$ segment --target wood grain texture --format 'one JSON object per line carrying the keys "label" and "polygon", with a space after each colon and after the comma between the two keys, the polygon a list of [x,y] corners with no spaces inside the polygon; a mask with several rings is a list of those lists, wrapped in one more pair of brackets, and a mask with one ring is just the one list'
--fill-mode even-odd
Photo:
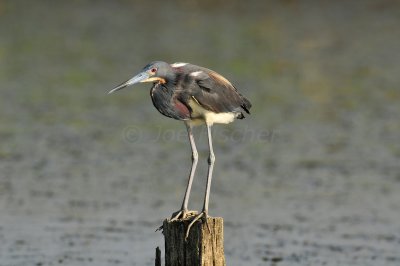
{"label": "wood grain texture", "polygon": [[207,217],[208,228],[206,223],[199,221],[194,224],[191,229],[188,238],[185,240],[186,229],[190,222],[190,220],[176,221],[170,222],[169,220],[165,220],[163,224],[163,231],[165,239],[165,266],[179,266],[183,265],[192,266],[226,266],[225,262],[223,242],[223,219],[219,217]]}

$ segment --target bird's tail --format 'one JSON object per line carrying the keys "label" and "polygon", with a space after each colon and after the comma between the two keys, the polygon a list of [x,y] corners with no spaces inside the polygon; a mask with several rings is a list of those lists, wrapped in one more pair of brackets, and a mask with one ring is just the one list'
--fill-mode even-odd
{"label": "bird's tail", "polygon": [[241,106],[243,109],[244,111],[245,109],[246,113],[250,114],[250,110],[252,106],[252,105],[248,99],[242,96],[242,102]]}

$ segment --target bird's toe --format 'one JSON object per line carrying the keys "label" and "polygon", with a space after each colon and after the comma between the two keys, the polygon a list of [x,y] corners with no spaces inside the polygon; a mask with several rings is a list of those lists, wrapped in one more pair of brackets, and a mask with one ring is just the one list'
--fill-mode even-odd
{"label": "bird's toe", "polygon": [[202,212],[194,216],[188,227],[186,231],[186,234],[185,239],[187,239],[188,238],[191,227],[200,219],[202,219],[202,222],[206,223],[208,229],[210,232],[210,229],[208,223],[207,224],[208,212],[206,211],[202,211]]}
{"label": "bird's toe", "polygon": [[178,211],[173,213],[171,217],[170,221],[183,220],[188,219],[198,214],[198,212],[193,210],[180,210]]}

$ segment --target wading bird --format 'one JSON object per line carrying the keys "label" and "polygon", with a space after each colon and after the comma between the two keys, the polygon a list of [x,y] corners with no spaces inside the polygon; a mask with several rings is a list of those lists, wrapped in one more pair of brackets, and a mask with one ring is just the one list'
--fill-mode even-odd
{"label": "wading bird", "polygon": [[[188,235],[191,226],[200,218],[207,219],[211,183],[215,159],[212,142],[211,127],[214,123],[218,123],[227,124],[233,122],[235,118],[240,119],[244,119],[244,112],[249,113],[251,106],[249,100],[242,96],[232,84],[224,77],[212,70],[198,66],[186,63],[178,63],[170,64],[160,61],[156,61],[145,66],[140,73],[111,90],[109,94],[131,85],[138,83],[149,82],[153,83],[150,93],[152,101],[155,107],[161,114],[174,119],[183,121],[185,123],[192,151],[192,164],[184,197],[181,209],[173,214],[171,220],[186,219],[189,217],[194,217],[187,230],[186,236]],[[198,214],[196,212],[188,210],[188,203],[193,180],[198,160],[198,154],[192,131],[193,126],[201,125],[205,124],[207,128],[209,149],[207,183],[206,188],[202,212]]]}

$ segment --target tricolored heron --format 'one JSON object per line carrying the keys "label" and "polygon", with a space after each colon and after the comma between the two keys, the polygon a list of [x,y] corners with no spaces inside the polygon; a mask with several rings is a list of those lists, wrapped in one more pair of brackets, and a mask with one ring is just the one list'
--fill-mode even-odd
{"label": "tricolored heron", "polygon": [[[139,74],[117,86],[108,93],[117,91],[131,85],[142,82],[152,82],[153,86],[150,91],[151,98],[155,107],[161,114],[174,119],[183,121],[185,123],[192,151],[192,163],[187,186],[182,205],[180,210],[172,215],[172,220],[185,219],[192,216],[194,217],[187,230],[187,235],[192,225],[200,218],[207,218],[211,183],[215,157],[213,149],[211,130],[211,126],[215,123],[220,123],[225,124],[233,122],[235,118],[240,119],[244,119],[244,112],[248,114],[251,107],[250,101],[240,94],[237,90],[226,78],[212,70],[202,67],[186,63],[178,63],[170,64],[160,61],[156,61],[145,66]],[[188,210],[188,205],[192,183],[198,160],[198,155],[192,131],[193,126],[201,125],[205,124],[207,128],[209,149],[207,183],[206,188],[202,212],[196,215],[195,212]]]}

